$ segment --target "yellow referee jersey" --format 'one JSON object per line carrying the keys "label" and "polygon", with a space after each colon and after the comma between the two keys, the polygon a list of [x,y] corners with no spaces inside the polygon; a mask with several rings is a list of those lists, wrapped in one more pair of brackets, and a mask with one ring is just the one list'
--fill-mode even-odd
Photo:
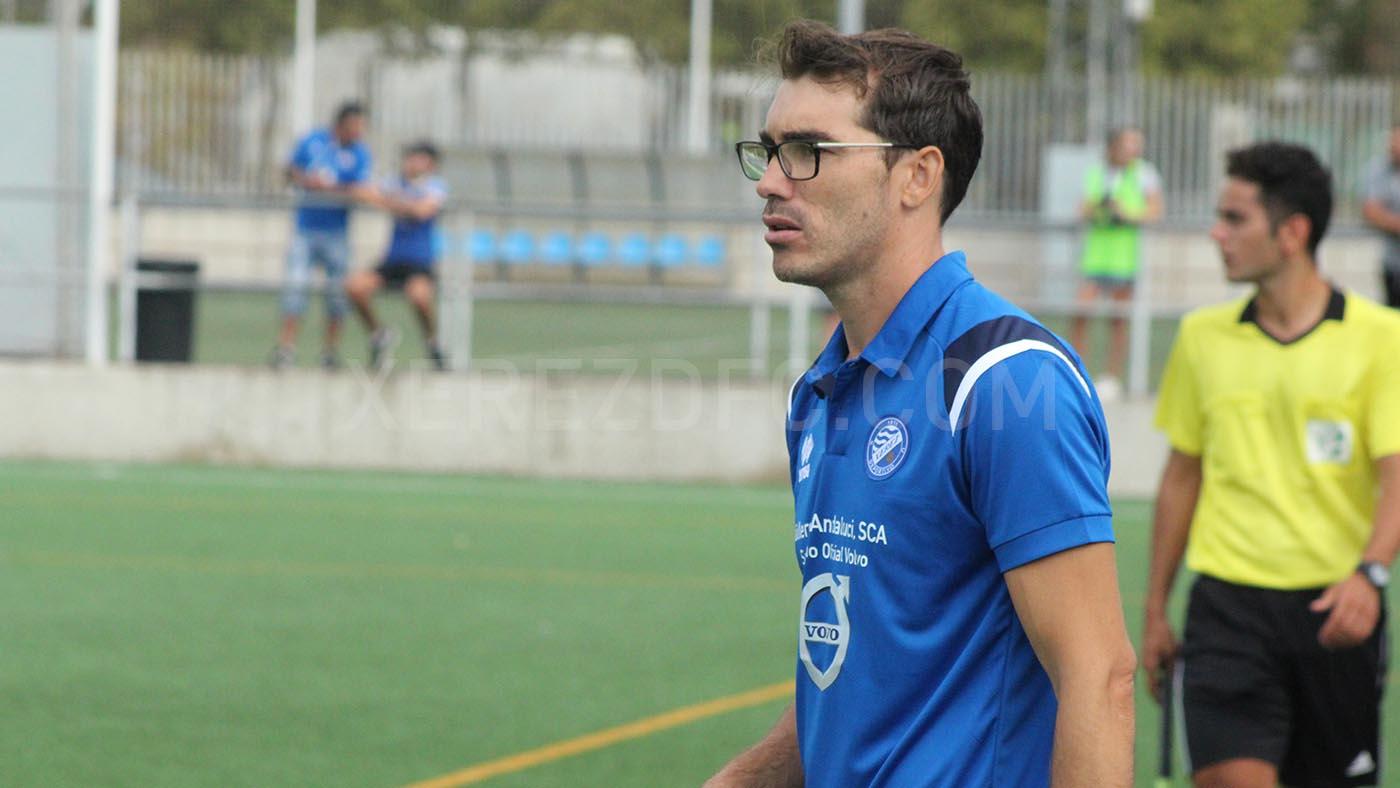
{"label": "yellow referee jersey", "polygon": [[1370,536],[1377,489],[1372,460],[1400,452],[1400,314],[1360,297],[1334,290],[1324,319],[1310,333],[1281,344],[1258,327],[1253,299],[1199,309],[1184,317],[1167,365],[1155,421],[1176,450],[1202,458],[1202,488],[1191,526],[1186,559],[1189,569],[1231,582],[1280,590],[1327,586],[1353,571]]}

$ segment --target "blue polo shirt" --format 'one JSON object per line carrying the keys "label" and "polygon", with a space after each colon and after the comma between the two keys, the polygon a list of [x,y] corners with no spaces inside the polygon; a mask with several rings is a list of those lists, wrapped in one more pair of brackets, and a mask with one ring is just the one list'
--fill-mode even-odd
{"label": "blue polo shirt", "polygon": [[1057,702],[1013,607],[1002,573],[1054,553],[1089,543],[1113,541],[1108,497],[1109,443],[1101,408],[1077,354],[1033,318],[973,280],[961,251],[942,257],[911,287],[869,346],[851,361],[841,327],[791,393],[787,437],[795,504],[795,551],[804,581],[799,624],[796,709],[799,745],[808,788],[939,786],[950,788],[1047,787]]}
{"label": "blue polo shirt", "polygon": [[[438,218],[436,213],[425,221],[401,216],[395,217],[389,246],[384,257],[386,263],[409,265],[426,269],[431,268],[436,261],[438,248],[436,234]],[[415,201],[428,197],[433,197],[441,202],[447,198],[447,189],[444,181],[438,176],[430,175],[413,180],[407,179],[400,175],[383,185],[385,191],[407,201]]]}
{"label": "blue polo shirt", "polygon": [[[363,183],[369,179],[371,171],[371,155],[367,146],[358,141],[348,145],[342,145],[331,130],[323,128],[310,132],[297,142],[288,164],[308,173],[319,173],[341,186]],[[349,206],[335,203],[334,196],[308,192],[297,209],[297,226],[299,230],[344,232],[348,225]]]}

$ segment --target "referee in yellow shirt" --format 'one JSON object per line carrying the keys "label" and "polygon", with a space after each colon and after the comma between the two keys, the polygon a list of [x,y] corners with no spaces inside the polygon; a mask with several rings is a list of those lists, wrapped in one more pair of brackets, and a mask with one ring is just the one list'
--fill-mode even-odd
{"label": "referee in yellow shirt", "polygon": [[[1334,287],[1320,274],[1315,254],[1332,212],[1331,176],[1308,149],[1281,143],[1262,143],[1230,152],[1211,236],[1220,248],[1228,280],[1255,285],[1249,298],[1197,310],[1184,318],[1162,383],[1156,421],[1172,445],[1156,503],[1141,660],[1156,691],[1179,652],[1183,667],[1182,698],[1194,785],[1240,788],[1377,785],[1381,779],[1380,703],[1386,668],[1385,586],[1400,543],[1400,314]],[[1198,578],[1191,589],[1183,643],[1179,648],[1167,617],[1167,600],[1183,554]]]}

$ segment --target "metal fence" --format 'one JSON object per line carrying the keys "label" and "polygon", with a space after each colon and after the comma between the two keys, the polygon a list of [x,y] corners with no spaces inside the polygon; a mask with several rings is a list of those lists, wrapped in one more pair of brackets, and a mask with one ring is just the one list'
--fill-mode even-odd
{"label": "metal fence", "polygon": [[[546,66],[502,58],[412,59],[377,56],[360,59],[317,84],[323,115],[339,99],[353,94],[371,105],[370,142],[382,162],[408,140],[429,134],[453,150],[540,149],[662,153],[685,150],[687,80],[682,69],[583,59],[574,70],[557,58]],[[123,53],[120,68],[120,178],[124,190],[141,194],[269,195],[283,190],[280,169],[292,143],[289,59],[137,50]],[[1253,139],[1280,138],[1312,144],[1335,171],[1341,221],[1354,220],[1356,192],[1368,161],[1379,155],[1396,110],[1397,81],[1287,78],[1225,81],[1177,78],[1145,78],[1135,86],[1132,117],[1109,118],[1112,125],[1135,123],[1147,132],[1147,157],[1162,170],[1169,218],[1195,222],[1209,216],[1225,150]],[[1041,76],[975,72],[972,87],[986,120],[986,144],[980,169],[962,212],[990,218],[1035,218],[1044,214],[1043,157],[1051,143],[1086,143],[1084,139],[1056,139],[1056,129],[1084,127],[1064,120],[1084,117],[1085,90],[1057,91]],[[730,142],[757,133],[776,81],[752,72],[722,72],[712,81],[710,149],[715,157],[727,156]]]}

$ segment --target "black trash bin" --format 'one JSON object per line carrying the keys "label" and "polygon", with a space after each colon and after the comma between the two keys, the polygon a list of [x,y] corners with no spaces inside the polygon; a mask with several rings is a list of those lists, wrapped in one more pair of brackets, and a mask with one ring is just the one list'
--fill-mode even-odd
{"label": "black trash bin", "polygon": [[172,362],[190,362],[192,358],[195,297],[199,266],[198,262],[183,260],[138,259],[137,266],[135,356],[137,361]]}

